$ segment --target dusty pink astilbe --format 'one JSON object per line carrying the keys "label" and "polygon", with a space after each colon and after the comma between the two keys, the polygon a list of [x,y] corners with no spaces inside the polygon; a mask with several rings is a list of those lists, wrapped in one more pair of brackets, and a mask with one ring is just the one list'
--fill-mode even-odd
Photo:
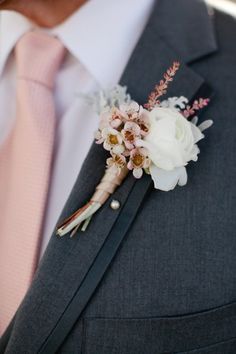
{"label": "dusty pink astilbe", "polygon": [[173,64],[167,71],[164,75],[164,79],[161,80],[157,86],[156,84],[154,91],[149,95],[148,102],[144,105],[146,109],[151,110],[157,105],[161,102],[157,99],[165,94],[166,94],[169,83],[173,81],[173,78],[178,70],[180,66],[180,63],[176,61]]}
{"label": "dusty pink astilbe", "polygon": [[199,100],[195,100],[192,106],[190,106],[188,105],[184,111],[182,113],[186,119],[194,115],[196,112],[197,111],[203,108],[209,104],[210,100],[209,98],[203,99],[205,98],[200,98]]}

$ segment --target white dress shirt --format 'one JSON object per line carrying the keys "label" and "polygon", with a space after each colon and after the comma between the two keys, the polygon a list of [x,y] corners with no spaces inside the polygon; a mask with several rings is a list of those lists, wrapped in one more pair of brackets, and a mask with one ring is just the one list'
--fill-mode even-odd
{"label": "white dress shirt", "polygon": [[[155,0],[90,0],[59,26],[49,30],[38,28],[38,30],[46,31],[60,39],[68,51],[66,58],[58,74],[55,90],[55,98],[57,117],[57,126],[55,147],[50,188],[43,229],[41,252],[42,256],[60,214],[68,197],[93,140],[94,133],[97,128],[99,118],[81,94],[91,94],[102,88],[107,89],[118,83],[133,50],[147,22]],[[3,10],[0,15],[0,147],[13,127],[16,115],[15,108],[16,70],[13,49],[18,39],[26,32],[38,27],[18,13]]]}

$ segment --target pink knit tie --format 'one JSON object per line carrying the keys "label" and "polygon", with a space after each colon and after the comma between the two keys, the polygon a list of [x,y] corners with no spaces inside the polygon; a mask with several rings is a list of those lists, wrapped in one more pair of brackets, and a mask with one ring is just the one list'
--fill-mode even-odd
{"label": "pink knit tie", "polygon": [[65,53],[65,49],[59,40],[43,33],[37,32],[27,32],[18,42],[15,50],[17,65],[17,119],[10,135],[0,150],[0,333],[2,333],[10,321],[23,298],[31,282],[37,263],[41,237],[41,230],[47,198],[47,194],[50,180],[50,172],[54,142],[55,122],[55,110],[53,96],[53,88],[56,75]]}

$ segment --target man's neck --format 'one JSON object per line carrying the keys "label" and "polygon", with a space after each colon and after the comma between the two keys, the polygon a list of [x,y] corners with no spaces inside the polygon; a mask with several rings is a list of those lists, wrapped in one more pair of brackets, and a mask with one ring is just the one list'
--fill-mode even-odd
{"label": "man's neck", "polygon": [[0,9],[13,10],[22,14],[38,25],[47,28],[51,28],[61,23],[75,11],[84,4],[88,0],[72,0],[68,1],[62,0],[26,0],[11,0],[4,2]]}

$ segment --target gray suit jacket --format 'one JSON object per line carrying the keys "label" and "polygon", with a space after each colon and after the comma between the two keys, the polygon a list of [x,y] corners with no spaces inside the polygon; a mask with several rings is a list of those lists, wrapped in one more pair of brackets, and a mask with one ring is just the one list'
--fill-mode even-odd
{"label": "gray suit jacket", "polygon": [[[200,143],[201,152],[199,162],[188,165],[189,183],[183,188],[179,187],[169,193],[152,190],[145,198],[114,259],[81,316],[57,353],[74,354],[150,354],[184,353],[203,354],[236,354],[236,119],[236,24],[232,17],[216,11],[210,15],[205,5],[198,0],[159,0],[124,73],[121,82],[127,85],[132,97],[142,103],[168,66],[175,60],[181,60],[182,67],[170,89],[169,95],[194,97],[205,81],[214,93],[208,109],[203,112],[201,119],[212,118],[215,124],[207,133],[207,138]],[[130,215],[121,208],[117,211],[111,210],[109,202],[97,213],[85,234],[78,232],[73,239],[66,238],[59,239],[53,235],[30,289],[16,315],[1,353],[12,354],[31,354],[38,353],[67,309],[86,274],[93,264],[103,244],[112,232],[119,232],[124,224],[130,221]],[[61,221],[86,202],[103,174],[106,154],[101,147],[93,144],[62,214]],[[143,182],[137,181],[130,175],[115,193],[114,198],[120,201],[122,207],[130,203],[130,195],[135,189],[137,197]]]}

